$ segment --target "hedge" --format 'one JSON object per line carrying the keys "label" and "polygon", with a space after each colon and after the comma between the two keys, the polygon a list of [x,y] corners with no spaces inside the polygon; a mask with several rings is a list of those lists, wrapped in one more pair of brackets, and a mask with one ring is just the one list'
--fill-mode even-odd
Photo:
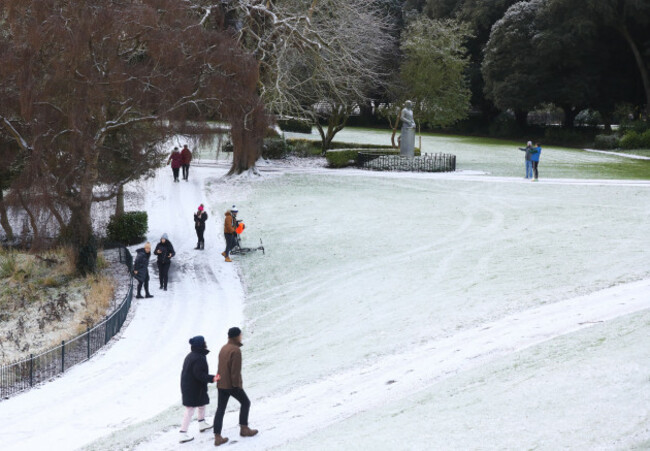
{"label": "hedge", "polygon": [[594,140],[594,148],[602,150],[610,150],[617,149],[620,144],[620,139],[615,135],[606,135],[602,134],[596,136]]}
{"label": "hedge", "polygon": [[[341,168],[350,166],[356,164],[359,152],[363,152],[374,151],[383,155],[399,155],[400,153],[399,149],[392,148],[388,149],[380,147],[362,147],[364,148],[348,149],[336,149],[328,150],[325,155],[328,162],[329,167],[334,168]],[[420,151],[417,147],[414,151],[416,157],[421,155]]]}
{"label": "hedge", "polygon": [[650,149],[650,129],[642,133],[638,133],[637,131],[631,130],[625,133],[625,134],[621,140],[620,143],[621,148],[629,150],[634,149]]}
{"label": "hedge", "polygon": [[298,133],[311,134],[312,130],[312,123],[306,120],[296,119],[281,119],[277,121],[278,125],[282,131],[287,132],[293,132]]}
{"label": "hedge", "polygon": [[136,244],[145,240],[145,237],[148,231],[148,216],[146,212],[142,211],[134,211],[130,212],[126,212],[122,215],[118,217],[112,215],[107,227],[107,235],[109,240],[128,245]]}

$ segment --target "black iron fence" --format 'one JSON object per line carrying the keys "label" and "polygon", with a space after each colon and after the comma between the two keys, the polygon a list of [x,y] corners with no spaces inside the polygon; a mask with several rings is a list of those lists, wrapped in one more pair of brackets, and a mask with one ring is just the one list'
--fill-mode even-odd
{"label": "black iron fence", "polygon": [[[0,370],[0,399],[4,399],[40,383],[45,382],[64,372],[72,367],[89,359],[115,336],[120,330],[126,319],[131,305],[133,293],[133,280],[132,275],[129,280],[129,285],[126,295],[118,307],[101,322],[91,328],[87,328],[85,332],[49,350],[14,363],[2,366]],[[133,257],[126,247],[119,247],[119,254],[120,262],[126,265],[131,275],[132,273]]]}
{"label": "black iron fence", "polygon": [[456,170],[456,156],[451,154],[444,154],[440,153],[434,154],[425,154],[420,156],[410,157],[406,157],[398,155],[393,155],[377,152],[359,152],[357,159],[357,166],[364,169],[388,171],[440,172],[452,172]]}

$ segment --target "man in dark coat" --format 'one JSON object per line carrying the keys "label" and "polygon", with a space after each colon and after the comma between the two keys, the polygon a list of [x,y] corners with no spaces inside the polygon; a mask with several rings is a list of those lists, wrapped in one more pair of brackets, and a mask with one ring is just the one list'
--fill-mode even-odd
{"label": "man in dark coat", "polygon": [[172,243],[168,240],[168,236],[165,232],[162,236],[160,241],[157,245],[154,252],[157,257],[157,263],[159,271],[160,288],[167,292],[168,278],[168,274],[171,263],[171,259],[175,256],[175,252]]}
{"label": "man in dark coat", "polygon": [[149,292],[149,276],[148,267],[151,254],[151,245],[148,241],[144,246],[144,247],[136,250],[136,258],[133,267],[133,272],[134,276],[138,282],[136,299],[142,299],[141,290],[144,284],[146,298],[154,298]]}
{"label": "man in dark coat", "polygon": [[207,212],[205,212],[204,205],[202,204],[198,207],[198,211],[194,213],[194,218],[195,228],[197,236],[197,247],[194,249],[204,249],[204,235],[206,224],[208,217]]}
{"label": "man in dark coat", "polygon": [[186,433],[195,410],[198,407],[198,418],[200,433],[213,427],[205,421],[205,406],[209,403],[208,388],[208,384],[215,381],[215,376],[209,374],[208,365],[206,357],[209,352],[207,345],[203,336],[195,336],[189,340],[191,347],[191,351],[185,358],[181,374],[181,386],[182,402],[186,409],[180,430],[181,436],[180,442],[183,443],[194,439]]}
{"label": "man in dark coat", "polygon": [[179,182],[179,171],[182,165],[182,157],[177,147],[175,147],[172,152],[168,160],[167,164],[171,163],[171,167],[173,172],[174,182]]}
{"label": "man in dark coat", "polygon": [[181,152],[182,174],[184,180],[188,181],[190,163],[192,159],[192,153],[188,147],[186,143]]}
{"label": "man in dark coat", "polygon": [[228,343],[221,348],[219,355],[219,362],[218,373],[216,378],[218,391],[218,406],[214,421],[215,447],[227,442],[228,438],[221,436],[223,421],[228,401],[231,396],[240,402],[241,406],[239,415],[240,433],[241,437],[251,437],[257,434],[257,430],[248,428],[248,417],[251,404],[243,388],[242,375],[241,377],[242,355],[241,357],[242,335],[241,331],[238,327],[234,327],[228,330]]}

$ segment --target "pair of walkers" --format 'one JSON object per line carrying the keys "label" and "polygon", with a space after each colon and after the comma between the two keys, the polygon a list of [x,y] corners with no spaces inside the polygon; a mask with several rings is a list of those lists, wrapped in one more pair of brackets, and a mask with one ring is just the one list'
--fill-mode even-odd
{"label": "pair of walkers", "polygon": [[189,169],[192,158],[192,154],[187,145],[184,145],[183,149],[179,151],[178,147],[174,147],[174,148],[166,164],[171,164],[172,172],[173,172],[174,182],[180,182],[179,177],[179,173],[182,167],[182,172],[183,180],[188,181],[189,175]]}
{"label": "pair of walkers", "polygon": [[[144,286],[145,292],[145,298],[153,298],[149,290],[149,282],[150,278],[148,268],[151,255],[151,245],[148,241],[144,246],[136,251],[136,256],[133,267],[133,274],[138,283],[136,298],[141,299],[143,298],[141,291]],[[160,289],[167,291],[169,269],[171,265],[171,260],[175,255],[175,251],[172,244],[168,239],[168,235],[164,233],[161,238],[154,251],[157,258],[157,264],[159,272]]]}
{"label": "pair of walkers", "polygon": [[[251,437],[257,434],[257,430],[248,427],[248,418],[251,404],[243,388],[241,372],[242,360],[241,352],[242,340],[242,333],[239,328],[234,327],[228,330],[228,343],[221,348],[219,355],[218,371],[216,375],[210,375],[206,356],[209,352],[204,336],[196,336],[188,340],[192,350],[185,358],[181,374],[181,391],[183,404],[186,408],[180,431],[181,436],[179,441],[183,443],[191,441],[193,437],[188,434],[189,425],[196,409],[198,411],[198,419],[200,433],[213,427],[215,447],[227,443],[229,438],[221,436],[224,416],[230,396],[234,398],[241,404],[239,417],[240,433],[241,437]],[[216,381],[218,392],[218,405],[214,420],[214,425],[210,425],[205,418],[205,409],[209,403],[208,384]]]}
{"label": "pair of walkers", "polygon": [[526,148],[519,148],[520,150],[525,152],[525,179],[532,179],[532,181],[538,181],[538,168],[542,149],[539,143],[536,143],[534,147],[532,141],[528,141]]}

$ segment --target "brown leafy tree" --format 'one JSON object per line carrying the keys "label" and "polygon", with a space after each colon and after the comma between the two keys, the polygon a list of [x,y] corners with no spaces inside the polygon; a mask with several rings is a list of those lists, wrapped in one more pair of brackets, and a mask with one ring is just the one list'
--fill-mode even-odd
{"label": "brown leafy tree", "polygon": [[[258,74],[256,62],[240,50],[228,33],[203,27],[188,3],[171,0],[4,0],[0,5],[0,18],[4,26],[0,36],[0,48],[3,63],[0,67],[0,131],[19,145],[24,166],[11,187],[12,193],[26,209],[37,235],[37,216],[30,207],[35,206],[51,211],[78,252],[78,269],[83,273],[94,270],[96,258],[91,213],[92,202],[112,199],[125,183],[159,164],[155,158],[147,163],[147,149],[183,128],[189,113],[196,121],[206,109],[218,109],[233,125],[233,138],[244,147],[254,138],[239,130],[265,121],[255,89]],[[120,135],[125,141],[118,155],[109,155]],[[105,165],[119,157],[123,160],[121,170],[112,170]]]}

